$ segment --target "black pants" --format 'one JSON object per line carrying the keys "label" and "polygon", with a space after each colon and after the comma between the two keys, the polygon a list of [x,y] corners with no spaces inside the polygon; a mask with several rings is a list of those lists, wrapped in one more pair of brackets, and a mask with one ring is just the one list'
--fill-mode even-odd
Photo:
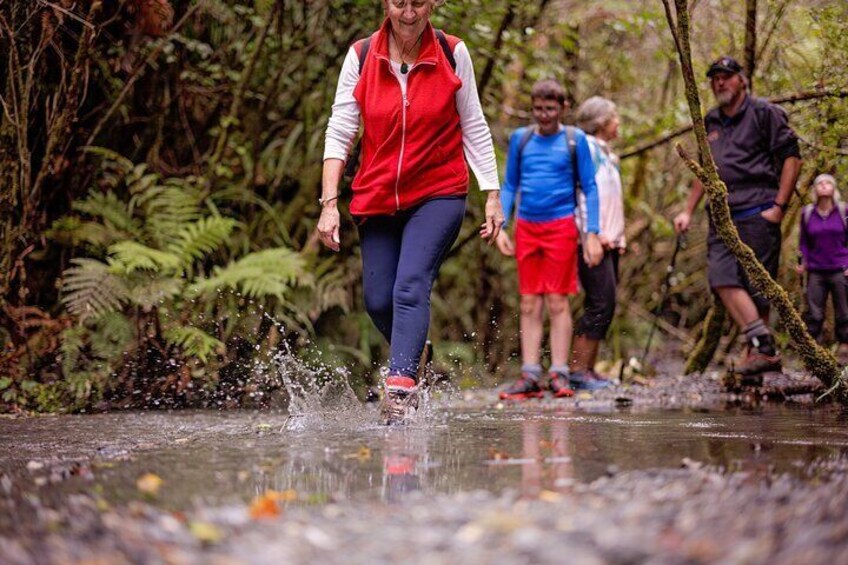
{"label": "black pants", "polygon": [[835,312],[835,331],[837,339],[840,343],[848,343],[848,282],[842,270],[836,271],[809,271],[806,291],[807,301],[807,310],[804,318],[810,333],[816,340],[821,341],[827,297],[830,293]]}
{"label": "black pants", "polygon": [[575,334],[598,340],[603,340],[612,322],[616,305],[616,290],[618,279],[618,266],[620,253],[617,249],[605,251],[603,258],[599,265],[590,268],[585,262],[583,257],[582,248],[578,248],[578,274],[581,285],[585,292],[584,305],[584,313],[576,325]]}

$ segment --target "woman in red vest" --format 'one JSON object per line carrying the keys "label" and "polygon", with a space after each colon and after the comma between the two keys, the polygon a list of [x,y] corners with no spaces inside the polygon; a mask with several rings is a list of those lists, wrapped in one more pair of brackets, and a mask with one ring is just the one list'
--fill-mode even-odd
{"label": "woman in red vest", "polygon": [[469,181],[467,161],[480,185],[488,194],[480,235],[491,243],[498,236],[504,217],[498,193],[499,183],[491,134],[482,112],[469,53],[462,40],[433,29],[429,19],[434,8],[444,0],[383,0],[386,18],[380,28],[367,39],[354,43],[344,60],[326,136],[320,216],[318,230],[322,243],[338,252],[340,216],[337,206],[340,178],[361,122],[363,126],[361,164],[353,182],[350,209],[360,235],[366,310],[392,348],[381,413],[386,424],[403,422],[417,407],[417,370],[430,322],[430,294],[439,266],[457,237],[464,214]]}

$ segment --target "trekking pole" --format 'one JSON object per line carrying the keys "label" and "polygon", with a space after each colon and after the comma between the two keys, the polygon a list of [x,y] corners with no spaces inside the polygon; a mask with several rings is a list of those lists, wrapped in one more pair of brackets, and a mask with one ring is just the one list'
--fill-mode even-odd
{"label": "trekking pole", "polygon": [[685,243],[684,234],[678,234],[676,240],[674,249],[671,260],[667,268],[665,280],[662,289],[662,296],[660,301],[654,311],[654,321],[651,327],[645,348],[643,353],[641,359],[631,356],[626,363],[622,362],[619,372],[619,382],[623,381],[625,369],[629,366],[639,372],[643,371],[644,362],[650,349],[652,338],[657,326],[659,318],[670,290],[670,280],[675,268],[677,257],[681,248],[685,248]]}
{"label": "trekking pole", "polygon": [[682,233],[677,235],[675,246],[670,262],[666,270],[666,274],[662,289],[662,295],[660,301],[657,305],[654,312],[654,320],[652,324],[644,351],[641,358],[643,364],[649,352],[653,336],[658,325],[659,318],[661,314],[669,294],[671,283],[671,278],[676,266],[676,262],[680,249],[685,247],[684,236]]}

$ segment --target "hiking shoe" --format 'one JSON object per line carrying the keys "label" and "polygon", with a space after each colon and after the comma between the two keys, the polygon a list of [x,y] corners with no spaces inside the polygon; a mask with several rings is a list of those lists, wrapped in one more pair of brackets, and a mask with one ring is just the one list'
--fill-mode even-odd
{"label": "hiking shoe", "polygon": [[[735,367],[735,372],[743,377],[743,385],[746,380],[756,381],[758,379],[745,379],[745,377],[761,376],[763,372],[780,371],[782,367],[782,362],[780,354],[776,350],[774,340],[771,334],[754,339],[749,345],[746,357]],[[762,383],[761,377],[758,384]]]}
{"label": "hiking shoe", "polygon": [[760,374],[773,371],[778,372],[782,370],[782,360],[780,354],[776,354],[772,356],[764,354],[755,350],[748,354],[744,360],[736,367],[736,372],[743,376],[748,376]]}
{"label": "hiking shoe", "polygon": [[574,395],[574,391],[569,386],[569,378],[568,374],[564,374],[556,371],[550,371],[548,377],[548,387],[555,398],[559,398],[570,397]]}
{"label": "hiking shoe", "polygon": [[569,378],[570,386],[575,390],[582,390],[591,391],[603,389],[612,385],[611,381],[602,377],[592,370],[587,370],[585,371],[577,371],[571,374]]}
{"label": "hiking shoe", "polygon": [[522,372],[521,378],[516,382],[500,393],[499,397],[503,400],[522,400],[532,398],[541,398],[544,394],[539,384],[538,379],[529,373]]}
{"label": "hiking shoe", "polygon": [[418,388],[414,379],[400,375],[392,375],[386,378],[384,386],[384,393],[380,407],[380,418],[384,425],[396,425],[403,424],[414,416],[418,406]]}

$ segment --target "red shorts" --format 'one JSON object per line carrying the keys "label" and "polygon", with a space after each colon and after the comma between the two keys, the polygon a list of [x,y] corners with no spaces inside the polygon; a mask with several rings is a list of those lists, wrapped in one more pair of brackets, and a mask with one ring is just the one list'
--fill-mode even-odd
{"label": "red shorts", "polygon": [[573,216],[545,222],[531,222],[517,219],[515,236],[520,294],[576,294],[578,290],[577,264],[578,232]]}

